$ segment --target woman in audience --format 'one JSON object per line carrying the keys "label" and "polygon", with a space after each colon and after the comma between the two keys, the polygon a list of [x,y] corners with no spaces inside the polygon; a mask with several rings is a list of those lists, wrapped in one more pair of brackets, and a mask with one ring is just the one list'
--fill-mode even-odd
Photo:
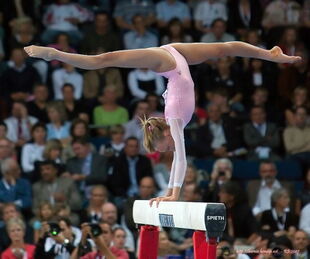
{"label": "woman in audience", "polygon": [[[126,232],[122,227],[118,227],[113,229],[113,236],[112,243],[113,241],[113,246],[117,248],[117,249],[126,250],[125,246],[126,236]],[[129,258],[135,258],[134,253],[126,251],[128,252]]]}
{"label": "woman in audience", "polygon": [[115,156],[118,157],[122,151],[125,145],[125,138],[124,140],[125,131],[124,127],[121,125],[116,125],[111,127],[110,132],[111,139],[109,143],[101,145],[99,149],[99,153],[107,157]]}
{"label": "woman in audience", "polygon": [[31,130],[32,136],[32,142],[30,143],[25,144],[22,148],[21,158],[21,162],[22,168],[24,173],[31,173],[35,168],[35,162],[38,161],[42,161],[43,159],[43,152],[45,147],[46,139],[46,129],[45,124],[39,122],[34,125],[33,126]]}
{"label": "woman in audience", "polygon": [[188,43],[193,42],[193,40],[191,36],[185,33],[184,28],[181,21],[177,18],[172,18],[168,24],[167,29],[167,35],[163,36],[161,43],[163,45],[176,42],[181,42]]}
{"label": "woman in audience", "polygon": [[63,147],[61,143],[58,139],[52,139],[48,141],[47,142],[45,148],[43,152],[43,156],[44,160],[50,160],[54,161],[57,165],[58,167],[58,171],[60,174],[64,172],[65,170],[65,165],[62,159],[62,153]]}
{"label": "woman in audience", "polygon": [[149,116],[152,117],[164,117],[164,115],[162,107],[159,96],[153,93],[154,94],[150,93],[152,94],[148,94],[145,98],[146,102],[149,104]]}
{"label": "woman in audience", "polygon": [[4,259],[10,259],[23,258],[32,259],[34,258],[35,246],[33,245],[27,244],[24,242],[25,228],[25,224],[21,219],[17,218],[11,218],[7,223],[7,232],[11,242],[10,246],[2,253],[1,258]]}

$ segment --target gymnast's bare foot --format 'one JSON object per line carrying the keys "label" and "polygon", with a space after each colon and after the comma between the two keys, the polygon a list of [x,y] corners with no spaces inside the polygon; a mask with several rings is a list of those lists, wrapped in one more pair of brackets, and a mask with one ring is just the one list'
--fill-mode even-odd
{"label": "gymnast's bare foot", "polygon": [[276,46],[270,50],[270,52],[272,57],[272,61],[280,63],[294,63],[302,60],[300,56],[289,56],[283,53],[282,49],[280,47]]}
{"label": "gymnast's bare foot", "polygon": [[152,198],[149,203],[151,208],[151,205],[152,207],[153,202],[156,202],[156,207],[158,207],[159,203],[162,201],[177,201],[178,199],[178,197],[172,196],[161,196],[163,197]]}
{"label": "gymnast's bare foot", "polygon": [[25,52],[31,57],[37,58],[41,58],[47,61],[53,60],[52,55],[55,50],[54,48],[31,45],[24,48]]}

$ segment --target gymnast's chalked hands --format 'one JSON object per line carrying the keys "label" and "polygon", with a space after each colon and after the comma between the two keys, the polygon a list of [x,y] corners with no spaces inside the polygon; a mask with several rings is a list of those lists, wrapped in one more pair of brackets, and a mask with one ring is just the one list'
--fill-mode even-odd
{"label": "gymnast's chalked hands", "polygon": [[276,46],[270,50],[271,56],[271,61],[279,63],[295,63],[300,61],[303,59],[299,56],[289,56],[283,53],[282,49],[280,47]]}
{"label": "gymnast's chalked hands", "polygon": [[56,50],[54,48],[48,47],[44,47],[40,46],[30,45],[31,46],[24,47],[25,52],[31,57],[37,58],[41,58],[47,61],[49,61],[53,59],[52,57],[52,53]]}
{"label": "gymnast's chalked hands", "polygon": [[159,203],[162,201],[177,201],[178,199],[179,198],[172,195],[170,196],[165,196],[154,198],[152,198],[149,202],[151,208],[154,201],[155,203],[156,201],[156,207],[158,207]]}

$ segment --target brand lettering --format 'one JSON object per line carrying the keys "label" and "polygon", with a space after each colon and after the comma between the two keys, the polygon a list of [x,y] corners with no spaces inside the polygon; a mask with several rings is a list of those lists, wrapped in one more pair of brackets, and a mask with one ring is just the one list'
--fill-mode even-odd
{"label": "brand lettering", "polygon": [[225,217],[223,216],[207,216],[207,220],[225,220]]}

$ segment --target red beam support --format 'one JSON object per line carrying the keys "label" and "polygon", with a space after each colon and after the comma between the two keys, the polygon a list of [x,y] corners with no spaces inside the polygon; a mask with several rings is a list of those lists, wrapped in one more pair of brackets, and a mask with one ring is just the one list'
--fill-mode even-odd
{"label": "red beam support", "polygon": [[158,250],[159,232],[159,228],[155,226],[142,226],[140,229],[140,235],[139,248],[138,259],[157,259]]}
{"label": "red beam support", "polygon": [[193,235],[194,256],[195,259],[207,259],[207,255],[208,245],[206,241],[206,235],[204,231],[195,231]]}

